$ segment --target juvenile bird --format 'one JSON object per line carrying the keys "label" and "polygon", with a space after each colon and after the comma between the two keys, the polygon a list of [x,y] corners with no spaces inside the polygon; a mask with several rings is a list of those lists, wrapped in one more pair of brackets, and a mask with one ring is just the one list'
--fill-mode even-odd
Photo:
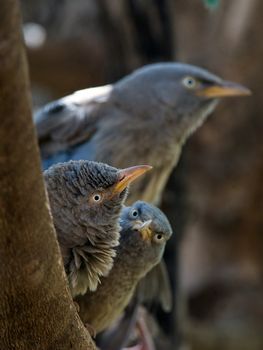
{"label": "juvenile bird", "polygon": [[108,276],[101,278],[101,282],[95,292],[87,292],[84,296],[79,296],[76,300],[80,307],[80,316],[85,323],[89,323],[98,333],[107,328],[119,317],[132,298],[135,289],[138,283],[146,274],[150,270],[161,260],[167,240],[171,237],[172,231],[171,227],[165,215],[157,208],[142,201],[138,201],[130,207],[127,207],[122,210],[120,223],[121,227],[120,239],[120,243],[116,250],[116,256],[114,260],[114,264]]}
{"label": "juvenile bird", "polygon": [[73,94],[45,106],[36,113],[35,120],[43,162],[45,168],[60,161],[67,161],[73,159],[86,159],[104,162],[120,168],[130,166],[134,164],[151,164],[155,168],[142,181],[131,188],[129,204],[139,199],[158,204],[165,185],[172,170],[177,164],[181,151],[182,146],[190,135],[199,127],[214,109],[219,99],[226,96],[248,95],[250,91],[241,85],[225,81],[205,70],[191,65],[176,63],[160,63],[142,67],[113,85],[81,90]]}
{"label": "juvenile bird", "polygon": [[69,162],[56,164],[44,172],[44,176],[50,204],[53,220],[61,250],[65,269],[73,297],[79,294],[85,294],[87,290],[96,290],[101,276],[105,276],[110,271],[116,251],[115,249],[119,241],[119,218],[123,203],[126,197],[128,185],[138,177],[151,168],[150,166],[142,165],[124,169],[117,169],[106,164],[89,161],[71,161]]}
{"label": "juvenile bird", "polygon": [[[250,95],[250,90],[238,84],[226,81],[204,69],[191,65],[179,63],[160,63],[145,66],[141,68],[114,84],[95,88],[81,90],[45,106],[36,113],[35,120],[44,168],[60,161],[66,161],[72,159],[86,159],[105,162],[117,167],[121,168],[144,163],[153,165],[153,171],[145,176],[143,180],[131,187],[128,203],[134,203],[138,198],[155,204],[159,204],[163,190],[173,169],[177,165],[183,145],[190,135],[202,124],[215,108],[220,99],[227,96]],[[162,285],[165,294],[169,295],[167,283]],[[155,267],[159,270],[165,271],[161,267]],[[153,271],[152,276],[157,276]]]}

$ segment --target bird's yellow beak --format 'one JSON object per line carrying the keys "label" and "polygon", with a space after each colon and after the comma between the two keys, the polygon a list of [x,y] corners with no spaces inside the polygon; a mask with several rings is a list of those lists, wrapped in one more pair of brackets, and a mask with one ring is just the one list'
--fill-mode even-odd
{"label": "bird's yellow beak", "polygon": [[148,220],[144,222],[137,220],[133,226],[133,229],[139,231],[139,232],[141,235],[142,239],[146,241],[146,240],[150,241],[152,238],[152,231],[150,227],[152,220]]}
{"label": "bird's yellow beak", "polygon": [[137,165],[139,166],[135,166],[124,169],[122,169],[118,171],[119,181],[114,186],[113,190],[113,194],[120,193],[131,183],[140,176],[144,174],[146,172],[152,169],[152,167],[148,165]]}
{"label": "bird's yellow beak", "polygon": [[196,95],[208,98],[219,98],[223,97],[240,96],[247,96],[251,95],[252,92],[247,88],[239,84],[227,81],[222,81],[224,82],[220,83],[203,88],[197,91]]}

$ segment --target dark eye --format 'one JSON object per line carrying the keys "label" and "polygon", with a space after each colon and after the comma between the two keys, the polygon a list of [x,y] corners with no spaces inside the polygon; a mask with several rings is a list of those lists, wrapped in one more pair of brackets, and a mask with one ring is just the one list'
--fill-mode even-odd
{"label": "dark eye", "polygon": [[138,215],[138,211],[136,210],[132,210],[131,214],[132,216],[132,217],[136,218]]}
{"label": "dark eye", "polygon": [[163,242],[164,238],[164,235],[160,233],[157,233],[153,238],[153,239],[155,243],[159,243]]}
{"label": "dark eye", "polygon": [[102,198],[103,197],[99,194],[98,193],[94,194],[92,198],[94,202],[100,202]]}
{"label": "dark eye", "polygon": [[183,84],[186,88],[191,89],[195,88],[197,83],[195,79],[192,77],[189,76],[185,77],[182,81]]}

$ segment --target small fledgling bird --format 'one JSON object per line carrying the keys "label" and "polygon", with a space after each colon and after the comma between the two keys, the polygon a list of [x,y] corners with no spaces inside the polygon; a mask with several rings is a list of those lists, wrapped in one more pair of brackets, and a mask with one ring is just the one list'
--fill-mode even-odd
{"label": "small fledgling bird", "polygon": [[226,96],[249,95],[250,91],[241,85],[226,81],[201,68],[186,64],[176,63],[160,63],[142,67],[113,85],[81,90],[45,106],[36,113],[35,120],[44,169],[57,162],[72,160],[87,159],[107,163],[119,168],[128,167],[134,164],[150,164],[155,168],[143,180],[132,186],[128,202],[133,203],[138,199],[157,204],[160,200],[162,193],[171,172],[178,162],[183,144],[192,133],[201,125],[214,109],[220,99]]}
{"label": "small fledgling bird", "polygon": [[138,282],[161,260],[167,240],[171,237],[172,231],[171,227],[165,215],[157,208],[143,201],[138,201],[130,207],[126,207],[122,210],[120,223],[121,227],[120,243],[116,250],[116,255],[112,269],[107,277],[103,277],[95,292],[87,292],[84,296],[79,296],[76,300],[80,308],[80,316],[84,322],[92,326],[98,333],[109,327],[121,314],[130,301],[133,295]]}
{"label": "small fledgling bird", "polygon": [[[127,203],[133,203],[139,199],[159,205],[165,186],[172,171],[177,164],[184,144],[189,137],[207,118],[214,110],[219,100],[228,96],[235,96],[250,95],[250,90],[238,84],[226,81],[204,69],[191,65],[171,62],[147,65],[137,70],[114,84],[100,87],[81,90],[45,106],[35,114],[35,121],[44,169],[55,163],[72,159],[86,159],[108,163],[118,168],[128,167],[134,164],[149,164],[153,165],[153,171],[146,175],[143,180],[132,186]],[[163,285],[166,290],[162,294],[169,295],[167,283]],[[157,267],[158,272],[164,268]],[[151,279],[157,274],[153,272]],[[165,275],[161,278],[165,282]]]}
{"label": "small fledgling bird", "polygon": [[119,218],[123,203],[126,197],[128,185],[152,167],[146,165],[142,165],[124,169],[117,169],[106,164],[89,161],[71,161],[69,162],[56,164],[44,172],[44,177],[48,194],[53,220],[59,242],[65,268],[68,278],[71,291],[73,297],[79,294],[85,294],[87,290],[96,290],[101,276],[107,275],[111,268],[116,251],[115,247],[119,244]]}

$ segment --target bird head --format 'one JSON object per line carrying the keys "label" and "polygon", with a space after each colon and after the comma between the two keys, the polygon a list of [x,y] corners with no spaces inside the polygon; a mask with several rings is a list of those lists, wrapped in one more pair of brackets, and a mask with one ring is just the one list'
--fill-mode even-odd
{"label": "bird head", "polygon": [[105,164],[89,161],[72,161],[65,163],[58,163],[44,172],[54,224],[56,229],[66,271],[69,279],[72,295],[84,294],[87,289],[96,290],[101,276],[106,275],[112,266],[115,249],[119,242],[119,218],[123,203],[127,194],[127,188],[131,182],[151,168],[150,166],[143,165],[122,169],[114,168]]}
{"label": "bird head", "polygon": [[173,133],[178,138],[184,141],[205,119],[214,109],[218,101],[223,98],[233,96],[246,96],[251,94],[250,90],[239,84],[226,81],[204,69],[191,65],[179,63],[159,63],[145,66],[137,70],[132,74],[121,80],[116,86],[116,92],[121,98],[125,107],[134,110],[134,115],[138,115],[140,119],[152,119],[158,125],[163,122],[168,123]]}
{"label": "bird head", "polygon": [[[71,161],[66,163],[60,163],[53,166],[44,173],[47,185],[54,220],[56,226],[56,217],[60,222],[63,211],[67,218],[71,216],[71,221],[75,221],[75,225],[86,225],[91,229],[98,230],[99,227],[104,227],[105,231],[109,228],[112,222],[118,222],[118,219],[122,205],[127,195],[127,190],[130,183],[150,169],[152,167],[145,164],[124,169],[118,169],[105,164],[91,161]],[[55,216],[53,212],[60,214]]]}
{"label": "bird head", "polygon": [[[168,220],[161,210],[154,206],[142,201],[137,201],[131,207],[126,207],[122,210],[120,222],[121,228],[120,245],[119,249],[123,249],[133,268],[137,265],[144,275],[155,265],[160,262],[163,254],[166,243],[172,234],[172,229]],[[142,263],[145,268],[144,271],[141,267]]]}
{"label": "bird head", "polygon": [[[136,179],[152,168],[151,166],[147,165],[140,165],[122,169],[117,169],[107,166],[106,172],[105,174],[100,170],[98,175],[96,175],[96,182],[98,178],[102,179],[106,179],[107,177],[106,173],[110,173],[111,175],[111,181],[104,181],[97,183],[96,187],[92,188],[88,196],[88,204],[86,210],[86,212],[89,217],[91,221],[95,221],[96,225],[108,225],[113,218],[115,213],[114,208],[118,208],[118,216],[128,193],[128,188],[131,183]],[[115,169],[115,171],[111,171],[107,168]]]}

